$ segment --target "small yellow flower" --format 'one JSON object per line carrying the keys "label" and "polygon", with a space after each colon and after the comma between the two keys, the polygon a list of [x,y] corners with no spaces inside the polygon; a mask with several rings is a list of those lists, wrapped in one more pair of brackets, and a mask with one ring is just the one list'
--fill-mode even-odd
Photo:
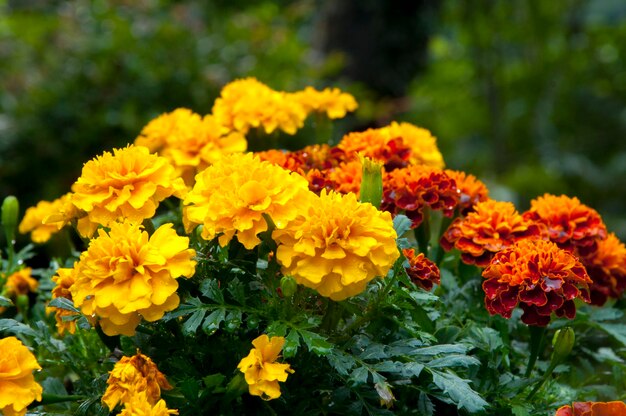
{"label": "small yellow flower", "polygon": [[269,215],[279,230],[297,215],[299,206],[309,193],[307,180],[295,173],[291,173],[280,167],[267,162],[263,162],[251,154],[232,154],[224,158],[197,175],[195,185],[184,200],[185,207],[183,213],[185,223],[188,232],[197,224],[203,224],[202,237],[208,241],[219,235],[219,244],[225,247],[236,234],[239,241],[249,250],[261,243],[258,234],[267,230],[268,226],[263,214]]}
{"label": "small yellow flower", "polygon": [[124,357],[114,365],[113,370],[109,373],[109,377],[107,381],[108,386],[102,398],[102,402],[112,411],[118,403],[126,404],[127,403],[136,404],[136,396],[142,391],[145,395],[146,402],[154,407],[159,401],[161,393],[161,389],[168,390],[172,388],[164,376],[158,369],[155,363],[148,356],[138,353],[131,357]]}
{"label": "small yellow flower", "polygon": [[31,276],[32,268],[26,267],[8,276],[5,285],[5,293],[9,296],[14,297],[20,295],[26,295],[30,292],[35,293],[39,285],[38,281]]}
{"label": "small yellow flower", "polygon": [[19,232],[23,234],[30,233],[32,241],[36,243],[44,243],[48,241],[52,235],[56,233],[60,230],[76,216],[77,212],[76,208],[71,203],[71,194],[68,193],[53,201],[41,201],[34,207],[28,208],[19,226]]}
{"label": "small yellow flower", "polygon": [[177,236],[170,223],[160,226],[150,237],[138,224],[124,223],[111,223],[110,233],[101,229],[97,238],[91,241],[88,250],[82,253],[79,262],[74,265],[76,280],[69,288],[75,305],[87,316],[97,315],[103,331],[108,335],[134,335],[135,329],[142,317],[148,321],[155,321],[161,318],[165,312],[172,310],[178,306],[179,298],[176,292],[178,285],[176,278],[180,276],[191,277],[195,271],[194,250],[189,248],[189,238]]}
{"label": "small yellow flower", "polygon": [[292,94],[293,98],[301,104],[307,113],[315,111],[321,113],[325,112],[330,119],[336,119],[343,118],[349,112],[356,110],[358,105],[355,99],[351,94],[345,93],[337,88],[329,88],[319,91],[312,87],[308,86],[304,90],[296,92]]}
{"label": "small yellow flower", "polygon": [[[72,297],[70,289],[76,279],[75,273],[77,269],[73,268],[59,268],[52,280],[56,285],[52,291],[52,299],[61,298],[65,298],[71,301]],[[45,312],[49,313],[55,312],[56,327],[60,335],[63,335],[65,331],[74,334],[76,329],[76,320],[64,320],[63,317],[76,315],[76,313],[65,309],[53,307],[47,307]]]}
{"label": "small yellow flower", "polygon": [[[114,149],[113,154],[108,152],[86,163],[83,167],[81,175],[72,187],[72,203],[81,210],[86,212],[90,222],[109,227],[111,223],[124,219],[134,222],[140,222],[144,219],[154,216],[158,204],[164,199],[173,195],[182,198],[187,190],[182,179],[176,175],[174,167],[164,158],[150,153],[145,146],[130,146],[120,149]],[[79,232],[88,238],[94,234],[92,228],[82,230],[79,223]]]}
{"label": "small yellow flower", "polygon": [[285,337],[274,337],[270,338],[264,333],[251,342],[255,348],[250,351],[249,355],[241,360],[237,368],[245,375],[245,379],[249,387],[249,394],[259,396],[265,400],[277,399],[281,395],[279,383],[286,381],[289,373],[294,373],[289,364],[276,363],[285,342]]}
{"label": "small yellow flower", "polygon": [[34,356],[16,337],[8,337],[0,340],[0,414],[7,416],[21,416],[25,415],[27,406],[31,404],[34,400],[41,400],[43,388],[34,380],[33,371],[42,370]]}
{"label": "small yellow flower", "polygon": [[168,409],[165,401],[161,399],[153,405],[148,402],[146,393],[142,391],[135,394],[126,402],[124,407],[118,416],[159,416],[178,415],[178,410],[174,410]]}
{"label": "small yellow flower", "polygon": [[273,237],[278,245],[276,258],[281,265],[283,274],[293,276],[298,283],[316,290],[322,295],[335,300],[342,300],[360,293],[364,290],[368,282],[378,276],[385,277],[399,255],[396,243],[396,233],[393,227],[391,213],[379,211],[370,204],[358,202],[354,193],[343,195],[323,190],[320,196],[309,199],[300,210],[302,214],[283,229],[275,231]]}

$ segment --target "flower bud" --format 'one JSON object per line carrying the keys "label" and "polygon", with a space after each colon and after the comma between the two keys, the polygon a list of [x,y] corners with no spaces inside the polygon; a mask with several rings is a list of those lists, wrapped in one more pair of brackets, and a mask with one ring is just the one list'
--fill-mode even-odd
{"label": "flower bud", "polygon": [[284,296],[288,298],[292,297],[296,292],[297,290],[297,283],[295,280],[292,276],[283,276],[281,279],[280,283],[280,287],[283,295]]}
{"label": "flower bud", "polygon": [[19,204],[17,198],[14,196],[7,196],[2,203],[1,214],[2,225],[5,231],[8,240],[13,240],[18,222],[19,210]]}
{"label": "flower bud", "polygon": [[552,364],[556,365],[564,360],[571,352],[573,348],[575,340],[575,334],[573,329],[569,327],[565,327],[565,328],[557,330],[554,335],[552,342],[553,348],[552,360]]}
{"label": "flower bud", "polygon": [[382,200],[383,189],[382,180],[382,164],[365,157],[360,157],[362,165],[362,177],[360,189],[360,202],[370,202],[374,207],[379,208]]}

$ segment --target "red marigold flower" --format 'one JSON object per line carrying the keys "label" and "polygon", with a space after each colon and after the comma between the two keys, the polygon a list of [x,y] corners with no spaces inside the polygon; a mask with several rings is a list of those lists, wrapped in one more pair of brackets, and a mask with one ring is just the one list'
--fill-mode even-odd
{"label": "red marigold flower", "polygon": [[423,208],[427,206],[434,210],[441,210],[445,216],[452,217],[455,208],[459,200],[459,195],[455,181],[442,170],[420,165],[414,165],[401,169],[397,169],[390,172],[383,177],[383,197],[381,208],[394,214],[403,213],[412,220],[412,227],[417,228],[423,220]]}
{"label": "red marigold flower", "polygon": [[455,180],[460,195],[459,200],[458,209],[461,215],[467,215],[473,208],[473,206],[479,202],[485,201],[489,199],[489,192],[485,184],[474,176],[461,171],[449,170],[448,169],[443,171],[450,177]]}
{"label": "red marigold flower", "polygon": [[462,260],[466,263],[483,267],[489,264],[495,253],[510,246],[518,240],[541,236],[542,230],[538,225],[529,220],[525,220],[517,211],[511,202],[488,200],[476,204],[473,211],[463,218],[457,218],[448,228],[440,239],[440,245],[447,251],[456,248],[461,252]]}
{"label": "red marigold flower", "polygon": [[415,249],[403,249],[402,252],[409,262],[409,267],[405,269],[412,282],[428,291],[432,289],[433,284],[440,284],[440,271],[434,262],[429,259],[422,253],[415,255]]}
{"label": "red marigold flower", "polygon": [[581,203],[579,199],[575,197],[571,198],[565,195],[557,196],[546,194],[531,201],[531,208],[522,215],[526,218],[547,225],[549,238],[561,248],[571,252],[581,257],[591,256],[597,249],[598,242],[607,237],[606,227],[597,211]]}
{"label": "red marigold flower", "polygon": [[566,405],[559,408],[555,414],[555,416],[622,416],[626,415],[626,403],[619,401],[613,401],[611,402],[575,402],[571,405]]}
{"label": "red marigold flower", "polygon": [[592,282],[583,266],[575,256],[549,241],[537,239],[525,239],[517,242],[512,246],[497,253],[482,274],[485,279],[483,286],[485,293],[485,302],[487,309],[491,315],[499,314],[506,318],[510,318],[513,309],[519,304],[523,310],[522,321],[528,325],[545,326],[550,322],[550,317],[553,311],[558,317],[565,316],[572,320],[576,313],[574,299],[579,298],[586,302],[590,302],[588,286]]}
{"label": "red marigold flower", "polygon": [[626,288],[626,246],[618,239],[614,233],[610,233],[607,239],[598,241],[598,249],[592,256],[581,259],[594,283],[590,287],[592,304],[600,306],[604,304],[608,298],[620,298]]}

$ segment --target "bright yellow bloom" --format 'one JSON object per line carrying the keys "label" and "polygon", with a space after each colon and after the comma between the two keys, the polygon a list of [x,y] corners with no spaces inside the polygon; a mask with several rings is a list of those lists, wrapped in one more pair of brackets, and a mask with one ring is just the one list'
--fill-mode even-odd
{"label": "bright yellow bloom", "polygon": [[221,158],[225,154],[246,152],[247,142],[244,136],[238,132],[232,132],[225,135],[221,134],[222,127],[218,123],[215,117],[208,115],[203,118],[190,110],[183,108],[179,108],[170,113],[165,113],[151,121],[144,127],[139,136],[135,141],[136,145],[144,146],[168,159],[187,183],[192,184],[195,174]]}
{"label": "bright yellow bloom", "polygon": [[4,290],[7,295],[11,296],[26,295],[30,292],[35,293],[39,284],[37,280],[32,277],[32,268],[26,267],[8,276],[6,281]]}
{"label": "bright yellow bloom", "polygon": [[119,416],[159,416],[178,415],[178,410],[174,410],[168,409],[165,400],[161,399],[152,406],[147,400],[146,393],[142,391],[135,394],[127,401],[124,408],[119,414]]}
{"label": "bright yellow bloom", "polygon": [[300,210],[302,214],[288,225],[284,230],[275,230],[273,237],[278,245],[276,257],[282,268],[283,274],[293,276],[298,283],[316,290],[322,295],[335,300],[342,300],[360,293],[364,290],[368,282],[378,276],[385,277],[399,255],[396,243],[396,233],[393,227],[391,213],[379,211],[370,204],[358,202],[354,193],[343,195],[323,190],[319,197],[311,198]]}
{"label": "bright yellow bloom", "polygon": [[44,243],[48,241],[52,235],[56,233],[66,225],[77,214],[77,210],[71,203],[71,194],[68,193],[53,201],[41,201],[34,207],[28,208],[19,226],[19,232],[23,234],[30,232],[32,241],[36,243]]}
{"label": "bright yellow bloom", "polygon": [[255,348],[250,351],[249,355],[241,360],[237,368],[245,375],[245,379],[249,387],[249,394],[259,396],[265,400],[277,399],[281,395],[279,383],[286,381],[289,373],[294,373],[289,364],[276,363],[285,342],[285,337],[274,337],[270,338],[264,333],[251,342]]}
{"label": "bright yellow bloom", "polygon": [[21,416],[25,414],[27,406],[31,404],[34,400],[41,400],[43,388],[35,381],[32,371],[41,370],[34,355],[15,337],[8,337],[0,340],[0,414],[7,416]]}
{"label": "bright yellow bloom", "polygon": [[337,119],[345,117],[346,113],[353,111],[358,107],[356,100],[351,94],[345,93],[337,88],[329,88],[319,91],[312,87],[308,86],[304,90],[296,92],[292,94],[293,98],[300,103],[307,113],[315,111],[320,113],[325,112],[330,119]]}
{"label": "bright yellow bloom", "polygon": [[220,97],[216,99],[211,113],[216,117],[220,125],[224,126],[226,131],[236,131],[246,134],[252,128],[263,128],[266,133],[270,134],[278,129],[293,135],[298,129],[302,127],[307,114],[302,105],[289,94],[272,89],[254,78],[246,78],[233,81],[222,88]]}
{"label": "bright yellow bloom", "polygon": [[[159,202],[172,195],[182,198],[187,190],[182,179],[176,176],[175,170],[165,158],[150,153],[146,147],[130,145],[121,149],[114,149],[113,154],[107,152],[83,165],[82,174],[72,187],[73,192],[72,201],[75,206],[87,213],[90,221],[108,227],[113,222],[124,219],[134,222],[139,222],[154,215]],[[79,223],[79,232],[86,236],[91,236],[94,230],[81,229]]]}
{"label": "bright yellow bloom", "polygon": [[124,404],[129,403],[134,404],[136,396],[142,391],[145,395],[145,399],[147,403],[154,406],[160,400],[161,389],[168,390],[172,388],[164,376],[158,369],[155,363],[148,356],[138,353],[131,357],[124,357],[114,365],[113,370],[109,373],[109,377],[107,381],[108,386],[102,398],[102,402],[112,411],[118,403]]}
{"label": "bright yellow bloom", "polygon": [[195,271],[194,250],[189,248],[189,239],[177,235],[171,224],[165,224],[160,227],[150,236],[137,224],[125,222],[111,224],[110,232],[100,229],[97,237],[91,241],[88,250],[82,253],[79,261],[75,266],[76,282],[69,288],[75,305],[87,316],[98,315],[102,329],[108,335],[134,335],[135,329],[142,317],[148,321],[155,321],[161,318],[165,312],[175,309],[179,303],[179,298],[176,292],[178,285],[176,278],[180,276],[191,277]]}
{"label": "bright yellow bloom", "polygon": [[[73,268],[59,268],[52,280],[56,285],[52,291],[52,299],[61,298],[72,300],[72,297],[70,289],[76,279],[75,273],[77,269]],[[76,320],[63,320],[63,317],[77,315],[73,312],[65,309],[53,307],[46,307],[46,313],[55,313],[56,326],[60,335],[63,335],[65,331],[74,334],[76,329]]]}
{"label": "bright yellow bloom", "polygon": [[197,175],[195,185],[184,200],[185,207],[183,213],[186,228],[190,231],[196,224],[203,224],[202,237],[208,241],[219,235],[219,244],[225,247],[236,234],[239,241],[249,250],[261,243],[256,235],[267,230],[268,226],[263,214],[269,215],[278,229],[284,228],[287,222],[295,218],[298,212],[299,205],[310,194],[307,181],[299,175],[288,171],[268,162],[263,162],[251,154],[232,154],[224,158]]}

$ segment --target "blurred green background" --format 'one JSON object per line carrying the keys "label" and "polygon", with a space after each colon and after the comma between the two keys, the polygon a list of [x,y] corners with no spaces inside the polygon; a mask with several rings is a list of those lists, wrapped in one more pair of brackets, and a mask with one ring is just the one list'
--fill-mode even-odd
{"label": "blurred green background", "polygon": [[560,1],[486,0],[396,1],[356,0],[240,1],[96,0],[0,0],[0,198],[13,193],[20,198],[22,210],[42,199],[52,200],[67,192],[86,161],[106,150],[132,142],[142,127],[155,116],[180,106],[207,114],[222,85],[236,78],[252,75],[275,89],[296,90],[308,85],[340,87],[353,93],[361,105],[356,114],[339,124],[338,133],[407,120],[433,131],[449,168],[468,171],[488,183],[494,198],[514,201],[520,211],[527,209],[529,200],[546,192],[576,196],[600,212],[610,229],[626,240],[626,144],[626,2],[619,0],[564,0]]}

